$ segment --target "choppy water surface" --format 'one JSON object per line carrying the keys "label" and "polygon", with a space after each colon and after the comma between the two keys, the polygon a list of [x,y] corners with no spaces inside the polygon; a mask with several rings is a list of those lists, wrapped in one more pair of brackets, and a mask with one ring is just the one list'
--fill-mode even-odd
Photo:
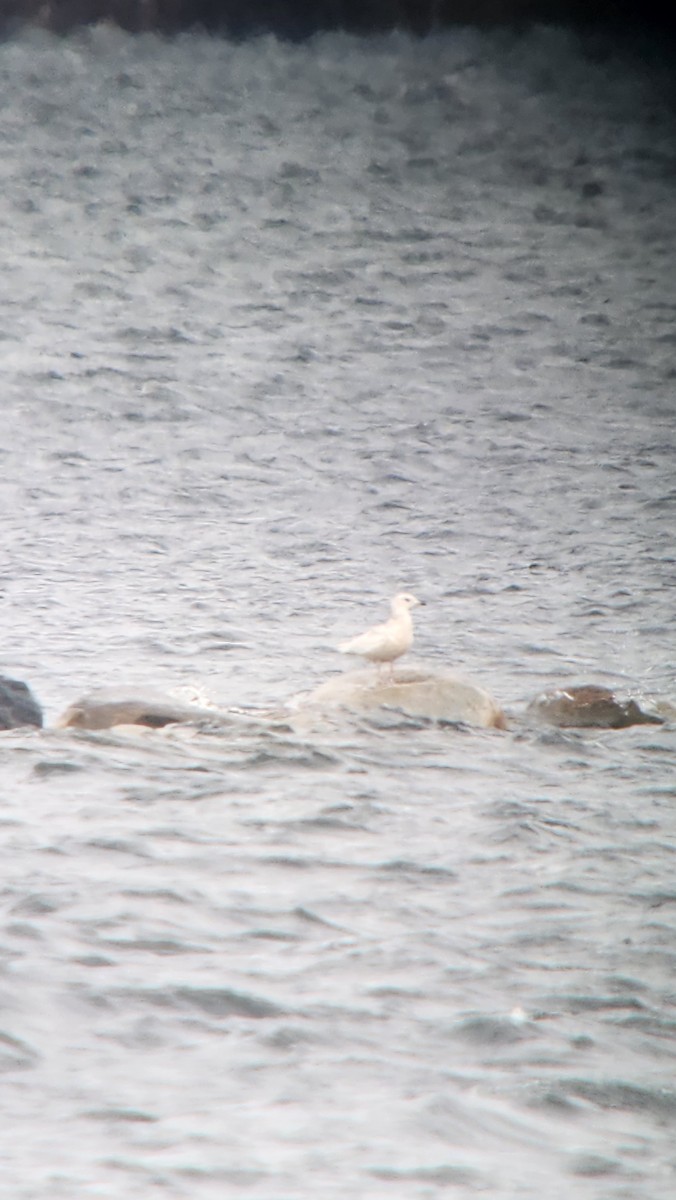
{"label": "choppy water surface", "polygon": [[170,42],[100,30],[59,42],[35,34],[1,46],[1,348],[2,669],[31,683],[51,723],[72,699],[97,684],[199,686],[221,705],[273,705],[343,669],[333,645],[383,615],[388,597],[403,585],[428,600],[417,621],[419,652],[488,686],[512,716],[508,733],[440,728],[397,718],[336,722],[310,735],[244,718],[225,732],[2,734],[2,975],[0,979],[0,1195],[19,1200],[161,1197],[535,1197],[656,1200],[674,1196],[676,1157],[674,725],[614,732],[539,732],[522,723],[524,704],[545,685],[598,681],[647,699],[674,699],[674,142],[664,78],[600,42],[588,47],[559,30],[516,39],[461,31],[430,40],[325,38],[294,48],[266,39],[238,46],[193,35]]}

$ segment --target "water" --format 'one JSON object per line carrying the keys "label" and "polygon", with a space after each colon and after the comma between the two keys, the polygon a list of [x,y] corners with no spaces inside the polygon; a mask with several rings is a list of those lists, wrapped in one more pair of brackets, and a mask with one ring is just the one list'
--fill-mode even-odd
{"label": "water", "polygon": [[[534,731],[522,721],[525,704],[544,686],[595,681],[655,701],[673,699],[674,123],[658,58],[648,68],[611,44],[538,29],[521,39],[461,30],[427,40],[324,36],[304,46],[126,35],[104,28],[58,41],[36,33],[2,45],[1,272],[2,671],[27,680],[46,707],[47,730],[2,735],[1,1195],[16,1200],[161,1197],[344,1198],[471,1196],[667,1200],[675,1186],[674,724],[615,732]],[[496,694],[511,718],[508,733],[445,729],[397,717],[334,722],[312,733],[270,728],[253,714],[344,669],[334,645],[385,615],[389,596],[403,586],[428,601],[416,623],[419,655],[459,670]],[[226,733],[76,734],[48,728],[69,702],[95,685],[197,687],[218,703],[252,709]]]}

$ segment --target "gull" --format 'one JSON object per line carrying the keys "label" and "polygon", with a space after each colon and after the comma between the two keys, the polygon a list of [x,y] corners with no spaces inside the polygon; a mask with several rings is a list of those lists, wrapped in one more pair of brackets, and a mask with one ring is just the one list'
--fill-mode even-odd
{"label": "gull", "polygon": [[359,655],[375,663],[390,663],[390,677],[394,678],[393,662],[411,648],[413,637],[413,625],[410,610],[424,603],[410,593],[405,592],[395,595],[391,602],[391,616],[386,622],[372,627],[360,635],[338,645],[339,652]]}

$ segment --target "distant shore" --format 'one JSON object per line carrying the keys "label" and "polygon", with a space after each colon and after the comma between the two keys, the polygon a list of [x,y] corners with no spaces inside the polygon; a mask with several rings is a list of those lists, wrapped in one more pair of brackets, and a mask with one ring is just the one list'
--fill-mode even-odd
{"label": "distant shore", "polygon": [[169,34],[195,27],[233,37],[246,37],[267,32],[298,41],[318,32],[339,29],[353,33],[381,32],[398,28],[420,36],[454,24],[489,26],[525,27],[534,23],[623,28],[638,26],[674,30],[674,16],[654,3],[640,5],[634,0],[597,0],[591,4],[576,0],[0,0],[0,31],[5,37],[24,25],[34,25],[62,35],[80,26],[108,21],[129,32],[157,31]]}

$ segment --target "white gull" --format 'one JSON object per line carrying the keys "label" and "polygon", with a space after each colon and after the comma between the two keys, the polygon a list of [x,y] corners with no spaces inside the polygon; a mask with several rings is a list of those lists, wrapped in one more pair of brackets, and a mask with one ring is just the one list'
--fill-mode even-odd
{"label": "white gull", "polygon": [[404,592],[396,595],[391,602],[391,615],[388,620],[343,643],[338,646],[339,652],[358,655],[376,663],[389,663],[393,675],[393,662],[409,650],[413,641],[413,624],[410,610],[424,603],[411,594]]}

